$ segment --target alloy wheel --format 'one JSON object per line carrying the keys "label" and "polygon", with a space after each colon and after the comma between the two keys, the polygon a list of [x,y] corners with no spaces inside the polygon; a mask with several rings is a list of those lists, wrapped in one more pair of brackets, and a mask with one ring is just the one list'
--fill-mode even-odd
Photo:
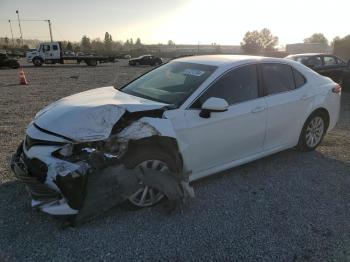
{"label": "alloy wheel", "polygon": [[310,121],[308,127],[307,125],[306,134],[306,145],[311,148],[317,146],[318,144],[321,140],[323,136],[324,130],[324,121],[322,117],[318,116],[316,116]]}
{"label": "alloy wheel", "polygon": [[[164,195],[164,194],[159,191],[158,190],[153,188],[146,185],[145,185],[139,189],[128,198],[129,201],[136,206],[141,207],[145,207],[152,206],[159,202],[163,199]],[[140,168],[145,170],[147,169],[156,170],[161,172],[165,172],[169,170],[169,169],[166,163],[162,161],[158,160],[147,160],[140,163],[140,164],[135,167],[135,169],[140,169]]]}

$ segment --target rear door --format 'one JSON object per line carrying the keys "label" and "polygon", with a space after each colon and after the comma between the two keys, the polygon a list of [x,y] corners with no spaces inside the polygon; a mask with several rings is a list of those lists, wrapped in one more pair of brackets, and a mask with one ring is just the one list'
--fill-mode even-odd
{"label": "rear door", "polygon": [[268,108],[267,113],[267,126],[266,137],[264,146],[264,150],[269,150],[293,146],[297,144],[299,135],[306,115],[312,105],[312,97],[305,78],[301,73],[287,64],[273,63],[264,63],[260,65],[264,94]]}
{"label": "rear door", "polygon": [[[195,173],[208,169],[256,154],[262,151],[265,134],[266,124],[266,106],[265,99],[259,96],[257,66],[255,65],[247,65],[227,72],[211,85],[189,108],[185,110],[183,117],[179,122],[185,122],[187,127],[179,132],[180,140],[185,141],[187,148],[184,153],[184,159],[190,159],[187,167]],[[224,112],[211,112],[209,118],[203,118],[199,115],[201,106],[209,97],[215,97],[224,99],[228,102],[229,106],[228,110]]]}

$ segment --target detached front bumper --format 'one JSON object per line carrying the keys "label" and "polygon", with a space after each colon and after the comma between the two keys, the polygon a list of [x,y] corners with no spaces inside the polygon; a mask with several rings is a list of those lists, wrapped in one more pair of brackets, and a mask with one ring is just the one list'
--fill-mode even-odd
{"label": "detached front bumper", "polygon": [[[57,184],[57,180],[52,178],[50,175],[50,170],[53,163],[46,163],[38,158],[29,158],[23,149],[23,141],[19,146],[16,152],[12,157],[11,162],[11,168],[17,179],[24,183],[32,199],[31,205],[46,213],[53,215],[70,215],[77,214],[80,210],[72,208],[72,204],[69,204],[70,201],[63,195]],[[65,181],[61,179],[61,185],[59,186],[65,185]]]}

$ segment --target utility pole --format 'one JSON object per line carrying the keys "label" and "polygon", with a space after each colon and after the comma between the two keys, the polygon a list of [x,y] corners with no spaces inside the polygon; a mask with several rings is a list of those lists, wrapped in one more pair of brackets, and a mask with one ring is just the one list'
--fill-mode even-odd
{"label": "utility pole", "polygon": [[50,37],[52,43],[53,41],[52,32],[51,25],[51,21],[49,20],[47,20],[49,27]]}
{"label": "utility pole", "polygon": [[17,9],[16,11],[16,15],[17,13],[19,27],[20,33],[21,44],[23,47],[23,39],[21,27],[19,15],[19,11]]}
{"label": "utility pole", "polygon": [[11,20],[8,20],[10,27],[11,34],[12,38],[12,44],[14,48],[14,42],[13,33],[12,29]]}

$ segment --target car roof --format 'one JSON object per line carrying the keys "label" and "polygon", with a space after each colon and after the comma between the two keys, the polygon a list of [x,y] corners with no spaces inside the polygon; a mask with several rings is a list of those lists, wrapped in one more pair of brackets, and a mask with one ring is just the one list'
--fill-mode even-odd
{"label": "car roof", "polygon": [[294,54],[287,56],[290,57],[298,57],[307,56],[311,56],[326,55],[330,55],[332,54],[318,53],[302,53],[300,54]]}
{"label": "car roof", "polygon": [[194,56],[186,57],[175,59],[172,61],[181,62],[185,62],[201,64],[210,65],[218,67],[233,66],[242,64],[246,63],[259,62],[289,62],[288,60],[281,58],[264,57],[260,56],[237,55],[202,55],[198,56]]}

